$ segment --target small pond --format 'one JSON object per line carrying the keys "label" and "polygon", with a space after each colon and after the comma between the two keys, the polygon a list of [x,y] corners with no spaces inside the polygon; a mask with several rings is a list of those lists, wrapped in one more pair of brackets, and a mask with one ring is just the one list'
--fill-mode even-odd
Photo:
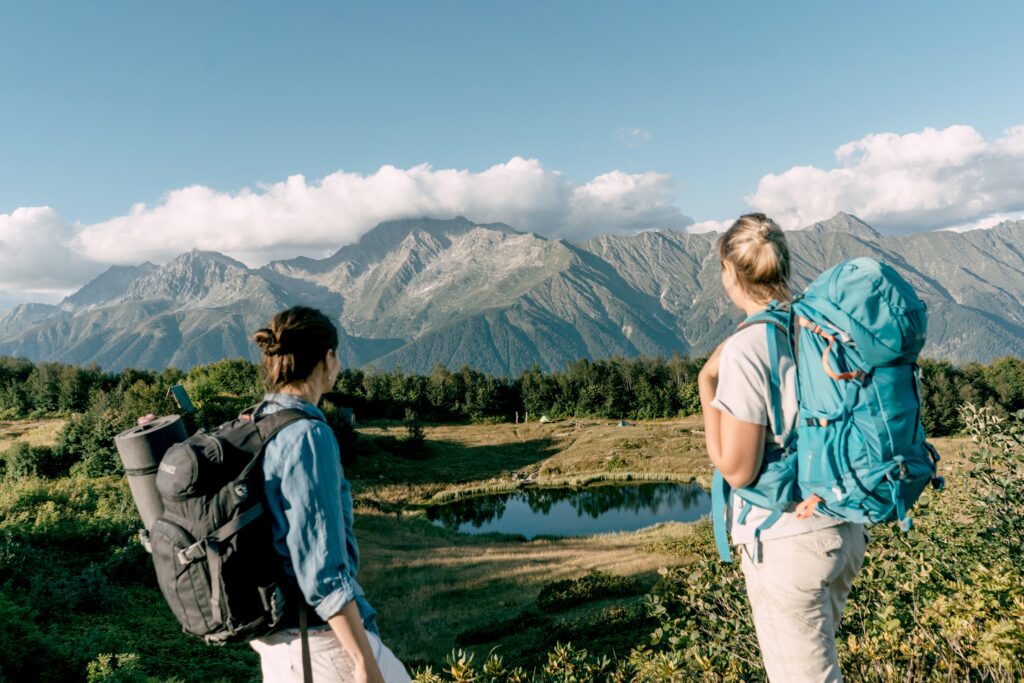
{"label": "small pond", "polygon": [[581,488],[530,488],[510,493],[472,497],[447,504],[427,508],[426,513],[429,520],[450,530],[474,534],[497,532],[522,535],[531,540],[538,535],[577,536],[609,532],[632,531],[661,522],[672,521],[693,522],[710,512],[710,498],[708,493],[695,484],[646,483],[633,485],[610,485]]}

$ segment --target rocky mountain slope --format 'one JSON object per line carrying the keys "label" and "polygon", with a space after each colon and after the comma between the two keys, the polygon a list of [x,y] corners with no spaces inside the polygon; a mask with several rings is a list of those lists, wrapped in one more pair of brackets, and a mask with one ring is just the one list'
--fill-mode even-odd
{"label": "rocky mountain slope", "polygon": [[[462,217],[451,220],[418,219],[385,223],[326,259],[297,258],[254,269],[218,253],[191,251],[162,266],[113,267],[56,306],[29,304],[0,313],[0,354],[77,363],[99,363],[103,368],[189,366],[228,357],[256,357],[247,334],[263,325],[275,311],[298,302],[317,306],[337,320],[342,334],[340,352],[345,363],[426,372],[439,361],[451,367],[467,364],[495,374],[513,374],[534,364],[550,370],[583,356],[705,354],[739,321],[722,291],[714,234],[689,234],[672,230],[600,237],[580,244],[519,232],[504,224],[476,224]],[[819,272],[845,258],[867,255],[888,261],[912,282],[929,305],[931,318],[926,355],[960,361],[987,361],[1006,354],[1024,355],[1024,221],[1008,222],[989,230],[920,233],[901,237],[884,237],[852,215],[842,214],[788,235],[794,258],[794,285],[798,290]]]}

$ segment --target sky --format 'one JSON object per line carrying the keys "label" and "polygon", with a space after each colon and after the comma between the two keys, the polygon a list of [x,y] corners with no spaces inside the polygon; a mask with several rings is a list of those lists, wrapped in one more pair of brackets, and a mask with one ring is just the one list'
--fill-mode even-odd
{"label": "sky", "polygon": [[1024,214],[1024,52],[1018,48],[1024,8],[1021,3],[906,2],[455,2],[134,2],[70,0],[63,2],[0,2],[0,307],[24,301],[54,302],[113,264],[162,263],[191,248],[218,250],[256,267],[276,258],[325,255],[355,240],[380,221],[418,216],[498,221],[551,237],[578,240],[598,234],[664,228],[712,230],[751,210],[765,211],[787,228],[802,227],[847,210],[885,233],[987,226]]}

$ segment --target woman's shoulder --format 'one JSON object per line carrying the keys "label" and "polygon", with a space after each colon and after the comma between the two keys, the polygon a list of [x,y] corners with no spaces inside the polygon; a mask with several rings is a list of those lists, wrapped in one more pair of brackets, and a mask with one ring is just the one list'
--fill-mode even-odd
{"label": "woman's shoulder", "polygon": [[768,362],[767,334],[770,328],[763,324],[755,324],[740,329],[727,339],[722,351],[723,360],[729,357],[751,361]]}
{"label": "woman's shoulder", "polygon": [[289,461],[307,451],[316,451],[322,449],[333,450],[337,448],[333,432],[323,420],[311,416],[307,418],[300,418],[282,428],[266,445],[265,454],[266,460],[271,462],[280,460]]}

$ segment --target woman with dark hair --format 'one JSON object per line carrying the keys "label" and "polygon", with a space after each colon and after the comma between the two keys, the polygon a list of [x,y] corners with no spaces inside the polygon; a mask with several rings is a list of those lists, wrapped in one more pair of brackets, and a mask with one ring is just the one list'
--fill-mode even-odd
{"label": "woman with dark hair", "polygon": [[[252,335],[262,351],[262,363],[268,390],[258,414],[266,414],[285,409],[298,409],[311,417],[285,426],[266,446],[263,459],[266,501],[273,520],[274,543],[286,575],[293,579],[308,619],[309,665],[316,682],[403,683],[411,680],[403,665],[380,640],[374,612],[356,578],[359,566],[359,550],[353,531],[353,513],[350,486],[342,471],[338,444],[317,405],[322,394],[333,388],[340,370],[337,329],[323,313],[301,305],[278,313],[268,326]],[[274,682],[302,681],[304,669],[300,629],[288,628],[250,643],[259,654],[264,680]]]}
{"label": "woman with dark hair", "polygon": [[[799,514],[794,505],[772,524],[769,511],[745,502],[734,493],[729,503],[731,544],[739,546],[753,620],[767,675],[771,683],[842,682],[834,636],[852,584],[864,560],[866,537],[863,526],[824,516]],[[735,332],[715,350],[698,376],[708,453],[713,464],[734,490],[750,485],[759,477],[766,452],[784,447],[786,426],[794,426],[797,412],[796,368],[786,335],[769,325],[769,333],[777,335],[780,392],[773,398],[767,333],[764,325],[750,325]],[[717,242],[723,286],[732,303],[748,317],[766,309],[771,301],[790,302],[790,255],[784,233],[776,223],[763,214],[750,214],[740,217]]]}

